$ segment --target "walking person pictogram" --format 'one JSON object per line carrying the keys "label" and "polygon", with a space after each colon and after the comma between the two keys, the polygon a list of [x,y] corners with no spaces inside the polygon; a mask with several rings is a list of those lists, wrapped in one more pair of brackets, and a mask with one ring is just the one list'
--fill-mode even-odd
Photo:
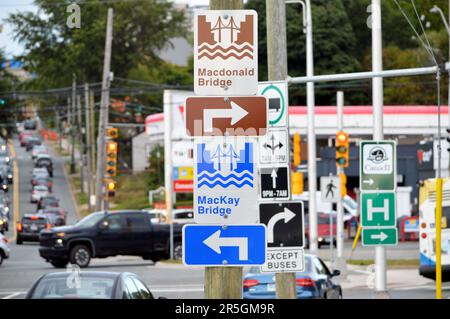
{"label": "walking person pictogram", "polygon": [[331,198],[334,198],[334,190],[336,189],[336,185],[335,187],[333,180],[329,180],[331,181],[327,184],[326,188],[327,188],[326,197],[327,199],[329,195],[331,192]]}

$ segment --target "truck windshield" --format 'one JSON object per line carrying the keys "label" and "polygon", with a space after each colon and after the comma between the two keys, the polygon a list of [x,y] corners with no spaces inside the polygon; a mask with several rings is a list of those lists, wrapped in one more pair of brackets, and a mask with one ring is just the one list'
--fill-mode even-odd
{"label": "truck windshield", "polygon": [[93,226],[99,222],[104,216],[105,214],[102,212],[95,212],[97,213],[93,213],[80,220],[76,225],[78,227],[84,228],[88,228]]}

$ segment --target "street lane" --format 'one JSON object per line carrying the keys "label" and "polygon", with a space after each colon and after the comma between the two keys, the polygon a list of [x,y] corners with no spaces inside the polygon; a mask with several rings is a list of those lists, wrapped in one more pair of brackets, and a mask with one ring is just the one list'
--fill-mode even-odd
{"label": "street lane", "polygon": [[[168,298],[203,298],[203,269],[188,269],[182,265],[175,265],[163,263],[154,264],[150,261],[145,261],[137,257],[120,256],[103,259],[93,259],[87,271],[124,271],[136,273],[145,281],[156,296],[164,296]],[[26,242],[17,246],[14,239],[10,244],[11,250],[11,258],[6,260],[0,268],[0,298],[17,299],[23,298],[34,282],[43,274],[52,272],[65,270],[56,269],[40,257],[38,251],[39,244]],[[19,215],[36,212],[36,204],[30,203],[30,194],[31,190],[30,177],[33,166],[31,155],[21,147],[16,138],[13,142],[16,153],[16,160],[19,170]],[[63,170],[64,159],[53,153],[50,149],[54,165],[53,194],[60,199],[60,205],[68,211],[68,224],[73,224],[79,219],[69,189],[69,185]],[[12,227],[7,234],[8,239],[13,237]],[[9,194],[13,199],[13,193]]]}

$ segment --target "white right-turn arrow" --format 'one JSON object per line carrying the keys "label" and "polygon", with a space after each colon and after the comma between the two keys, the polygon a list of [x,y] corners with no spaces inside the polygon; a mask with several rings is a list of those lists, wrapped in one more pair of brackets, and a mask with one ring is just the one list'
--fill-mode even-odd
{"label": "white right-turn arrow", "polygon": [[379,239],[380,241],[381,242],[382,242],[389,237],[383,232],[379,233],[381,234],[375,234],[371,235],[371,238],[374,239]]}
{"label": "white right-turn arrow", "polygon": [[288,222],[296,216],[296,214],[292,212],[292,211],[285,207],[283,212],[278,213],[276,214],[269,220],[267,228],[268,228],[268,242],[273,244],[274,240],[274,228],[276,223],[284,219],[285,224],[286,223]]}
{"label": "white right-turn arrow", "polygon": [[234,125],[248,115],[248,112],[243,108],[231,100],[231,109],[204,109],[203,120],[204,132],[211,133],[213,132],[213,120],[221,118],[231,118],[231,125]]}
{"label": "white right-turn arrow", "polygon": [[372,178],[368,180],[364,180],[363,183],[371,185],[375,182],[374,181]]}

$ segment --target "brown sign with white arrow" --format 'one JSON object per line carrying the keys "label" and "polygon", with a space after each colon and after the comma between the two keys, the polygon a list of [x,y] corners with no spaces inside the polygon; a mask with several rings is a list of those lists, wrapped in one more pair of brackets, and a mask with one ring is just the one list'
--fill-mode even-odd
{"label": "brown sign with white arrow", "polygon": [[249,96],[247,97],[190,97],[186,99],[186,127],[188,136],[221,136],[225,135],[234,136],[261,136],[266,134],[267,128],[267,99],[263,96]]}

